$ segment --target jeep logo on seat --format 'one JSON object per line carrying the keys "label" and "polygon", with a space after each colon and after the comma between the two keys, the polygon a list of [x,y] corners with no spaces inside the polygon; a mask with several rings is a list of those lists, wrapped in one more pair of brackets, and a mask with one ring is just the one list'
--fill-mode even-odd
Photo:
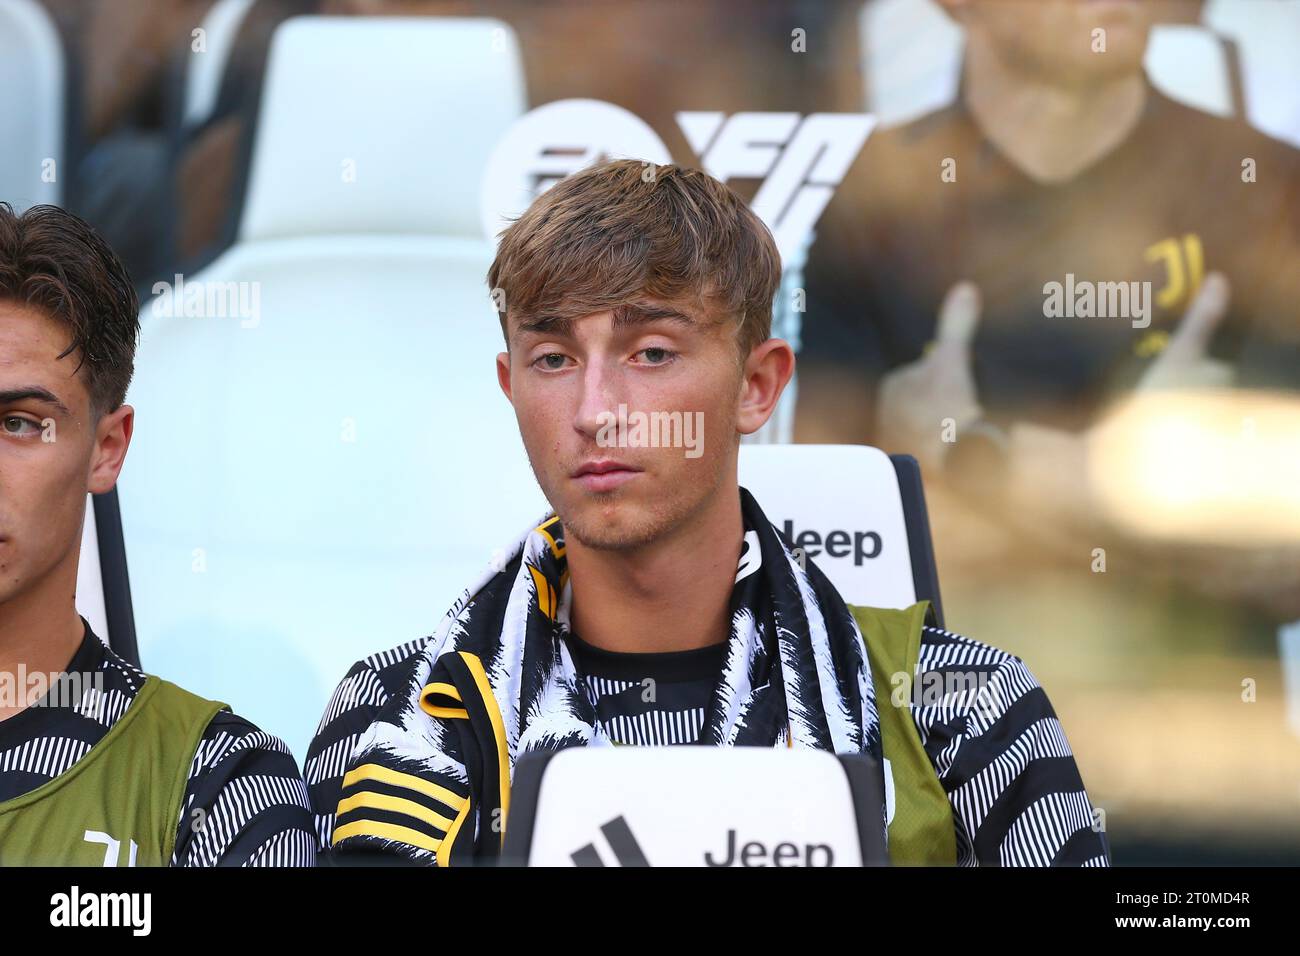
{"label": "jeep logo on seat", "polygon": [[[770,847],[758,840],[751,840],[741,844],[736,829],[727,829],[725,849],[717,853],[707,850],[703,851],[702,861],[707,867],[830,866],[834,864],[834,851],[830,845],[822,843],[808,843],[801,847],[791,842],[782,842]],[[646,867],[650,864],[624,817],[620,815],[602,825],[600,829],[614,855],[617,865],[624,866]],[[602,867],[606,865],[594,842],[585,845],[571,854],[572,861],[579,867]]]}
{"label": "jeep logo on seat", "polygon": [[824,537],[814,530],[804,530],[795,535],[792,519],[785,519],[783,526],[783,531],[792,548],[797,549],[808,557],[815,558],[823,551],[832,558],[844,558],[852,554],[854,566],[861,566],[864,560],[878,558],[882,549],[882,539],[878,533],[871,531],[850,531],[839,529],[831,530]]}

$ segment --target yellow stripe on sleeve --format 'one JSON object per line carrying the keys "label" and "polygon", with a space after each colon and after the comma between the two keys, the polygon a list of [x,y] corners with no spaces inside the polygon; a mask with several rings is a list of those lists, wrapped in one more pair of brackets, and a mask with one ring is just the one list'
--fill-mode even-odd
{"label": "yellow stripe on sleeve", "polygon": [[332,840],[332,845],[337,845],[339,841],[350,837],[363,836],[371,836],[405,844],[436,853],[443,841],[408,827],[370,820],[358,820],[336,828]]}
{"label": "yellow stripe on sleeve", "polygon": [[436,827],[446,833],[452,825],[452,819],[442,815],[417,802],[401,797],[369,791],[361,791],[340,801],[336,810],[339,816],[359,808],[368,808],[389,811],[404,814]]}
{"label": "yellow stripe on sleeve", "polygon": [[371,763],[359,766],[345,775],[342,786],[345,789],[351,786],[371,780],[416,791],[439,801],[454,810],[459,811],[468,804],[468,800],[448,789],[430,781],[375,764]]}

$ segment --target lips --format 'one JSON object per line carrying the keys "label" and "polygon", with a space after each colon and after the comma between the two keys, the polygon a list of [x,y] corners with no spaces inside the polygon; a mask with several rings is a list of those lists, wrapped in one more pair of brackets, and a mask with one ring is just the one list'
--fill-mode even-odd
{"label": "lips", "polygon": [[626,463],[608,459],[587,461],[570,476],[587,490],[594,492],[604,492],[613,490],[634,479],[642,470]]}

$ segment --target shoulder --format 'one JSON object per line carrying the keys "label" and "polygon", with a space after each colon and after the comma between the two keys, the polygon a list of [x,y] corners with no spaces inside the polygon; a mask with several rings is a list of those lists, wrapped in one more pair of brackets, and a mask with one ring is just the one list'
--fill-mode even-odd
{"label": "shoulder", "polygon": [[188,866],[291,866],[312,865],[315,845],[306,786],[291,752],[283,740],[227,709],[216,713],[207,724],[188,771],[173,865]]}
{"label": "shoulder", "polygon": [[100,709],[118,715],[139,702],[139,695],[151,678],[158,683],[155,698],[170,726],[193,728],[199,739],[184,773],[184,785],[171,864],[175,866],[209,866],[312,865],[315,845],[306,787],[293,756],[283,740],[229,710],[225,704],[205,698],[164,679],[148,675],[107,648],[100,668],[105,677]]}
{"label": "shoulder", "polygon": [[941,172],[940,162],[949,158],[966,156],[978,140],[964,111],[959,106],[949,106],[907,122],[873,130],[848,171],[838,192],[847,193],[853,204],[870,204],[874,209],[895,211],[902,215],[922,197],[934,191],[932,186]]}
{"label": "shoulder", "polygon": [[[1023,659],[998,647],[920,620],[919,604],[903,610],[849,605],[850,610],[862,630],[870,656],[881,652],[886,668],[898,671],[891,675],[892,701],[896,707],[908,704],[928,751],[934,737],[948,739],[961,735],[975,737],[1012,712],[1021,723],[1040,717],[1055,717],[1042,686]],[[915,647],[916,658],[912,661],[908,647]]]}
{"label": "shoulder", "polygon": [[329,846],[336,807],[339,801],[347,762],[358,742],[390,700],[409,688],[419,661],[431,638],[425,637],[398,645],[355,662],[333,692],[305,756],[304,769],[319,847],[323,850]]}
{"label": "shoulder", "polygon": [[1010,713],[1024,726],[1036,719],[1056,718],[1045,691],[1023,659],[997,647],[943,628],[925,624],[921,631],[912,705],[915,716],[928,730],[942,723],[967,736],[978,736]]}
{"label": "shoulder", "polygon": [[1237,115],[1223,116],[1186,104],[1152,88],[1150,92],[1153,113],[1162,123],[1162,128],[1167,132],[1169,126],[1175,124],[1180,128],[1179,142],[1191,141],[1198,146],[1206,146],[1238,162],[1248,156],[1266,156],[1269,160],[1294,166],[1300,154],[1294,146],[1259,129],[1247,119]]}
{"label": "shoulder", "polygon": [[111,647],[101,642],[104,651],[98,669],[103,681],[101,692],[108,697],[119,695],[128,701],[134,699],[150,676],[116,654]]}
{"label": "shoulder", "polygon": [[1109,865],[1109,850],[1061,723],[1039,681],[1021,658],[988,644],[936,627],[923,627],[910,709],[923,745],[951,803],[957,827],[959,862],[966,864],[1031,865]]}
{"label": "shoulder", "polygon": [[961,666],[1005,668],[1015,671],[1029,672],[1026,664],[1020,657],[989,644],[937,626],[927,624],[922,626],[918,670],[945,667],[956,665]]}
{"label": "shoulder", "polygon": [[261,729],[251,721],[224,708],[214,715],[208,723],[194,757],[190,775],[194,777],[197,773],[214,771],[226,763],[245,763],[269,760],[273,765],[282,766],[286,763],[296,771],[292,754],[282,739]]}
{"label": "shoulder", "polygon": [[227,760],[236,762],[256,753],[276,754],[293,764],[292,755],[282,740],[261,730],[251,722],[230,712],[229,706],[223,702],[206,698],[159,676],[149,674],[120,658],[107,648],[103,665],[107,697],[116,692],[128,693],[132,702],[150,681],[156,685],[154,700],[175,732],[180,733],[188,726],[196,732],[202,730],[189,772],[190,779],[201,773],[215,770]]}
{"label": "shoulder", "polygon": [[361,721],[368,724],[373,715],[395,694],[406,687],[412,677],[420,655],[430,638],[426,637],[406,642],[356,661],[336,687],[317,727],[317,738],[334,724],[354,725]]}
{"label": "shoulder", "polygon": [[942,628],[927,625],[923,629],[908,706],[924,747],[946,789],[953,791],[985,779],[1015,776],[1035,761],[1060,759],[1069,763],[1067,776],[1074,780],[1073,755],[1057,716],[1044,688],[1022,658],[988,644]]}
{"label": "shoulder", "polygon": [[196,736],[218,711],[226,707],[224,703],[207,699],[157,675],[149,674],[119,656],[108,645],[103,645],[103,654],[94,683],[75,709],[110,726],[129,711],[143,715],[145,711],[153,711],[156,719],[165,723],[169,741],[178,743],[188,737],[191,746]]}

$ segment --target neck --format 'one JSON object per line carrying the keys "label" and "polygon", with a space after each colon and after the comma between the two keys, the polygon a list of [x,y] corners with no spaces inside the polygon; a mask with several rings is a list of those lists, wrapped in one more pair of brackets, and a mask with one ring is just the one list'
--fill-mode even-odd
{"label": "neck", "polygon": [[738,487],[733,477],[728,488],[715,496],[702,513],[690,516],[671,533],[642,548],[631,551],[591,550],[575,540],[566,540],[566,554],[572,582],[571,621],[575,632],[587,643],[602,649],[620,652],[665,652],[695,649],[726,641],[729,631],[729,606],[743,539],[743,526]]}
{"label": "neck", "polygon": [[33,703],[25,698],[26,682],[19,679],[22,673],[54,675],[64,672],[76,653],[84,636],[84,629],[75,607],[77,556],[75,549],[70,560],[51,572],[41,584],[0,604],[0,678],[17,692],[0,696],[0,722],[15,715]]}
{"label": "neck", "polygon": [[1147,86],[1140,71],[1094,83],[1055,85],[1029,76],[1000,58],[986,38],[974,31],[969,35],[964,71],[966,105],[985,136],[1022,172],[1043,183],[1067,181],[1117,148],[1137,125],[1147,97]]}

